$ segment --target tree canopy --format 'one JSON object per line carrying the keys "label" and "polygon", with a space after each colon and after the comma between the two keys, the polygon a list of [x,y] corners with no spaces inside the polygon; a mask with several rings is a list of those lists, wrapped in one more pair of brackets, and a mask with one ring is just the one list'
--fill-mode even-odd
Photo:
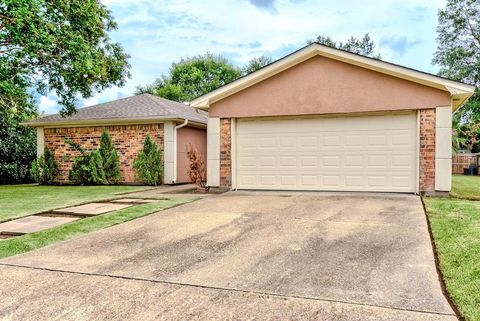
{"label": "tree canopy", "polygon": [[[265,56],[256,57],[247,62],[245,66],[238,68],[233,65],[224,56],[208,54],[183,59],[176,63],[172,63],[168,75],[163,75],[152,83],[137,87],[135,94],[148,93],[154,94],[168,99],[182,102],[189,101],[235,80],[241,76],[246,75],[260,69],[274,61],[271,57]],[[331,37],[319,36],[314,39],[309,41],[309,43],[318,42],[328,46],[353,52],[362,55],[380,59],[380,55],[375,50],[375,44],[368,34],[365,34],[363,38],[359,39],[352,36],[345,42],[336,42]]]}
{"label": "tree canopy", "polygon": [[0,73],[0,84],[6,92],[0,108],[9,108],[8,101],[15,100],[15,91],[35,89],[39,94],[45,95],[52,91],[59,97],[59,103],[63,106],[62,113],[68,114],[75,111],[75,100],[79,95],[85,98],[91,97],[94,93],[114,85],[122,86],[129,75],[128,56],[119,44],[111,41],[107,33],[118,27],[106,7],[97,0],[50,1],[46,0],[4,0],[0,5],[0,68],[7,68],[15,77],[9,80],[4,73]]}
{"label": "tree canopy", "polygon": [[323,45],[330,47],[344,50],[361,55],[377,59],[381,59],[381,55],[375,51],[375,44],[367,32],[361,39],[352,36],[344,42],[340,41],[334,41],[330,36],[319,35],[315,38],[308,41],[308,43],[312,43],[316,42]]}
{"label": "tree canopy", "polygon": [[219,55],[215,55],[209,53],[180,60],[180,62],[172,64],[168,75],[164,75],[151,84],[137,87],[136,94],[148,92],[171,100],[183,102],[191,100],[199,96],[209,92],[236,79],[241,75],[241,71],[230,63],[227,59]]}
{"label": "tree canopy", "polygon": [[[31,162],[36,158],[36,135],[34,129],[21,126],[20,122],[27,121],[36,116],[37,116],[37,109],[31,97],[25,91],[12,89],[12,92],[17,92],[18,96],[11,102],[10,108],[4,108],[0,106],[0,184],[13,183],[28,182],[30,179],[29,171]],[[4,88],[4,84],[0,84],[0,101],[6,102],[8,98],[3,96]]]}
{"label": "tree canopy", "polygon": [[464,82],[477,86],[475,94],[459,111],[456,116],[461,118],[463,122],[480,122],[480,94],[478,89],[480,86],[480,3],[476,0],[448,0],[445,9],[439,10],[438,15],[437,40],[438,46],[433,59],[433,63],[440,66],[439,75],[455,80]]}
{"label": "tree canopy", "polygon": [[256,71],[273,62],[274,61],[271,57],[265,56],[261,55],[263,56],[256,57],[250,60],[242,69],[242,74],[244,74],[245,75]]}

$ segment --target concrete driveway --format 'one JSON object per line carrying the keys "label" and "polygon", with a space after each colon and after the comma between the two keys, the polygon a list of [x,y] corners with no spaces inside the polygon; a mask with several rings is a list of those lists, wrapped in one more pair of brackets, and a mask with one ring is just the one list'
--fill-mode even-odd
{"label": "concrete driveway", "polygon": [[0,260],[0,317],[9,320],[111,320],[203,320],[207,319],[258,320],[457,320],[441,290],[421,202],[419,197],[385,194],[265,193],[232,192],[218,196],[214,196],[25,254]]}

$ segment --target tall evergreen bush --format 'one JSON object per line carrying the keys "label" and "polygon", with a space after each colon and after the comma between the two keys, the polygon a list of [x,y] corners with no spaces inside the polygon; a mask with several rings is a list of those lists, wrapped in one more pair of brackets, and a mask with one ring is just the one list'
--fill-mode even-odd
{"label": "tall evergreen bush", "polygon": [[99,149],[89,152],[85,151],[79,144],[69,139],[64,140],[73,148],[78,151],[81,155],[74,158],[72,168],[69,173],[69,178],[74,184],[89,185],[101,185],[116,184],[121,180],[120,167],[120,158],[108,133],[104,131],[101,136]]}
{"label": "tall evergreen bush", "polygon": [[95,150],[90,153],[86,151],[78,144],[68,139],[65,141],[73,148],[78,151],[81,155],[74,158],[72,168],[69,173],[69,180],[75,184],[84,185],[103,185],[108,184],[103,166],[103,159],[98,150]]}
{"label": "tall evergreen bush", "polygon": [[101,137],[99,151],[103,161],[103,167],[105,174],[106,179],[109,184],[114,184],[118,183],[121,179],[120,166],[120,159],[117,151],[114,145],[108,132],[104,131]]}
{"label": "tall evergreen bush", "polygon": [[30,173],[32,177],[37,183],[42,184],[52,184],[59,172],[58,165],[51,150],[45,147],[44,153],[38,159],[34,160],[31,166]]}
{"label": "tall evergreen bush", "polygon": [[156,144],[150,137],[147,133],[144,143],[143,150],[139,152],[139,153],[133,163],[133,166],[136,174],[136,178],[143,183],[149,185],[157,185],[161,183],[163,172],[163,167],[161,151]]}

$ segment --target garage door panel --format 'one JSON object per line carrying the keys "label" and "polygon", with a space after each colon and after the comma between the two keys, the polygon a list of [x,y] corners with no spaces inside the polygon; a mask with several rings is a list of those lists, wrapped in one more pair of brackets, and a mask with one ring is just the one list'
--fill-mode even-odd
{"label": "garage door panel", "polygon": [[416,134],[416,117],[414,113],[405,114],[357,117],[260,120],[237,120],[237,188],[254,189],[330,190],[415,192]]}

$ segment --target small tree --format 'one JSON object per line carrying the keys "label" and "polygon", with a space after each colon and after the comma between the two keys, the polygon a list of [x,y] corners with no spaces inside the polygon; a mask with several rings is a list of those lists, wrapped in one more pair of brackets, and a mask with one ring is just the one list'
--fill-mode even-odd
{"label": "small tree", "polygon": [[143,150],[139,152],[133,163],[133,165],[136,175],[136,179],[148,185],[154,185],[156,186],[161,183],[163,172],[163,168],[161,151],[156,144],[150,137],[147,133],[144,143]]}
{"label": "small tree", "polygon": [[51,184],[54,180],[58,174],[59,170],[58,169],[58,165],[51,150],[45,147],[44,154],[37,159],[33,161],[30,171],[32,177],[37,183],[42,184]]}
{"label": "small tree", "polygon": [[188,172],[189,178],[191,183],[195,184],[200,189],[206,189],[206,172],[205,163],[202,155],[197,151],[192,144],[187,144],[187,155],[189,162]]}
{"label": "small tree", "polygon": [[118,183],[121,179],[120,168],[120,159],[118,153],[115,148],[110,136],[105,130],[102,134],[100,142],[99,152],[103,160],[103,167],[105,174],[106,179],[110,184],[114,184]]}
{"label": "small tree", "polygon": [[80,145],[68,139],[64,140],[73,148],[78,151],[82,155],[75,157],[72,165],[72,168],[69,173],[69,180],[76,184],[87,185],[91,184],[95,185],[99,185],[108,184],[104,169],[103,158],[98,150],[93,151],[90,153],[86,152]]}

